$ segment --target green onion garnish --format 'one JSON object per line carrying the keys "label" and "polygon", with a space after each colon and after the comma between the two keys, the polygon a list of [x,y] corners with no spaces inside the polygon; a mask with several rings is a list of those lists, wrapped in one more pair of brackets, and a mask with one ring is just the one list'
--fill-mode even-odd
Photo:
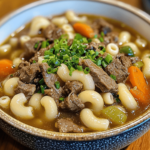
{"label": "green onion garnish", "polygon": [[39,44],[39,41],[35,43],[34,48],[37,49]]}
{"label": "green onion garnish", "polygon": [[104,32],[101,32],[101,36],[104,37],[105,36]]}
{"label": "green onion garnish", "polygon": [[103,59],[102,64],[102,65],[104,68],[107,67],[107,64]]}
{"label": "green onion garnish", "polygon": [[77,70],[82,71],[83,71],[83,70],[82,66],[77,65]]}
{"label": "green onion garnish", "polygon": [[88,43],[92,42],[92,39],[88,39]]}
{"label": "green onion garnish", "polygon": [[99,38],[100,42],[104,42],[104,41],[103,37],[101,37]]}
{"label": "green onion garnish", "polygon": [[59,98],[60,101],[64,101],[64,98],[62,97]]}
{"label": "green onion garnish", "polygon": [[58,81],[56,81],[55,84],[56,89],[59,89],[60,87],[60,82]]}
{"label": "green onion garnish", "polygon": [[44,78],[42,78],[39,82],[40,85],[44,84]]}
{"label": "green onion garnish", "polygon": [[90,68],[88,67],[87,66],[84,70],[84,73],[87,74],[90,72]]}
{"label": "green onion garnish", "polygon": [[13,74],[11,74],[10,77],[13,77]]}
{"label": "green onion garnish", "polygon": [[133,57],[134,55],[134,53],[131,47],[129,46],[124,46],[120,48],[120,53],[124,53],[128,55],[129,56]]}
{"label": "green onion garnish", "polygon": [[96,61],[96,63],[99,67],[101,64],[101,59],[99,57]]}
{"label": "green onion garnish", "polygon": [[70,69],[69,75],[72,76],[73,71],[75,71],[75,70],[72,66]]}
{"label": "green onion garnish", "polygon": [[43,95],[44,93],[45,87],[44,89],[43,85],[40,86],[41,92]]}
{"label": "green onion garnish", "polygon": [[47,42],[48,41],[43,41],[41,47],[42,48],[46,48]]}
{"label": "green onion garnish", "polygon": [[109,53],[104,59],[108,64],[112,62],[113,59],[111,55]]}
{"label": "green onion garnish", "polygon": [[112,74],[109,76],[116,81],[116,76]]}
{"label": "green onion garnish", "polygon": [[94,34],[94,38],[97,38],[98,37],[97,33],[95,36]]}
{"label": "green onion garnish", "polygon": [[50,68],[47,69],[47,74],[51,74],[52,69]]}
{"label": "green onion garnish", "polygon": [[141,61],[137,62],[132,65],[135,66],[139,68],[143,67],[144,63]]}
{"label": "green onion garnish", "polygon": [[33,63],[36,63],[35,59],[34,61],[33,59]]}

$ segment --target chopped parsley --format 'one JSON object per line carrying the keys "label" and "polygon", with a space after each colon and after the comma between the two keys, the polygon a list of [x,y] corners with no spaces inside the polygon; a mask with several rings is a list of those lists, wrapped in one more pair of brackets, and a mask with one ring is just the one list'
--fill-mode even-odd
{"label": "chopped parsley", "polygon": [[116,81],[116,76],[112,74],[109,76]]}
{"label": "chopped parsley", "polygon": [[33,59],[33,63],[36,63],[35,59],[34,61]]}
{"label": "chopped parsley", "polygon": [[37,49],[39,44],[39,41],[35,43],[34,48]]}

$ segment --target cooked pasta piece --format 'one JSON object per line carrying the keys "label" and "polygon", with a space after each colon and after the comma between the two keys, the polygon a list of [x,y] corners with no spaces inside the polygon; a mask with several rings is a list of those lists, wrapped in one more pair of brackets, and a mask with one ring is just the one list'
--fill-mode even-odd
{"label": "cooked pasta piece", "polygon": [[122,44],[130,42],[131,36],[131,34],[130,33],[126,31],[122,31],[119,35],[119,44],[121,44],[122,46]]}
{"label": "cooked pasta piece", "polygon": [[114,103],[114,99],[112,94],[110,93],[101,93],[101,95],[103,99],[105,104],[110,105]]}
{"label": "cooked pasta piece", "polygon": [[10,107],[10,98],[7,96],[4,96],[0,97],[0,107],[4,109],[9,109]]}
{"label": "cooked pasta piece", "polygon": [[144,74],[146,78],[150,78],[150,58],[144,58],[143,61],[144,65],[142,69],[143,70],[143,74]]}
{"label": "cooked pasta piece", "polygon": [[58,25],[56,26],[61,26],[68,23],[68,21],[66,17],[56,17],[51,20],[53,24]]}
{"label": "cooked pasta piece", "polygon": [[111,44],[108,44],[106,48],[106,52],[112,55],[112,56],[116,56],[119,52],[119,49],[117,45],[113,43],[109,43]]}
{"label": "cooked pasta piece", "polygon": [[11,51],[11,45],[10,44],[6,44],[2,46],[0,46],[0,58],[3,57],[7,56]]}
{"label": "cooked pasta piece", "polygon": [[20,37],[20,42],[23,48],[25,41],[26,43],[29,39],[30,41],[30,36],[26,35],[24,35]]}

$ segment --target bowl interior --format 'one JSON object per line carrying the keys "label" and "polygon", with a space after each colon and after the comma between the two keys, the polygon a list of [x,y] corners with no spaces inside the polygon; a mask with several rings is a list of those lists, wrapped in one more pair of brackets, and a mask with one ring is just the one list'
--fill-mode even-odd
{"label": "bowl interior", "polygon": [[[0,23],[0,34],[1,32],[0,40],[0,44],[12,33],[17,29],[22,26],[28,22],[34,17],[39,15],[44,16],[50,16],[63,13],[67,10],[73,10],[78,13],[83,13],[99,15],[108,17],[122,22],[128,25],[133,28],[137,31],[143,36],[150,41],[150,34],[147,33],[150,31],[149,15],[141,11],[123,3],[114,1],[92,0],[94,1],[86,0],[54,0],[56,1],[50,0],[45,1],[39,1],[26,6],[18,10],[4,18]],[[121,127],[117,127],[107,131],[100,132],[84,133],[80,134],[72,133],[71,134],[67,133],[59,133],[35,128],[25,124],[13,118],[5,113],[0,109],[0,118],[12,125],[26,132],[39,136],[60,140],[90,140],[103,138],[118,134],[118,133],[125,132],[128,128],[129,130],[150,118],[150,110],[147,110],[144,114],[133,121],[129,122]]]}

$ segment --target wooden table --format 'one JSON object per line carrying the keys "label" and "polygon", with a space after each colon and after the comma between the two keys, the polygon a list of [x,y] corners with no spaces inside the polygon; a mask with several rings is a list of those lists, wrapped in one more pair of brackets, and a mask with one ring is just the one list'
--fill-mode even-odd
{"label": "wooden table", "polygon": [[[22,6],[37,0],[0,0],[0,19],[4,16],[18,8]],[[0,131],[0,150],[29,150],[29,149],[23,146],[17,142],[15,141],[6,134],[1,130]],[[129,150],[150,150],[150,143],[149,145],[150,139],[150,131],[133,143],[126,149]],[[119,1],[125,2],[129,4],[139,8],[142,9],[141,0],[121,0]]]}

